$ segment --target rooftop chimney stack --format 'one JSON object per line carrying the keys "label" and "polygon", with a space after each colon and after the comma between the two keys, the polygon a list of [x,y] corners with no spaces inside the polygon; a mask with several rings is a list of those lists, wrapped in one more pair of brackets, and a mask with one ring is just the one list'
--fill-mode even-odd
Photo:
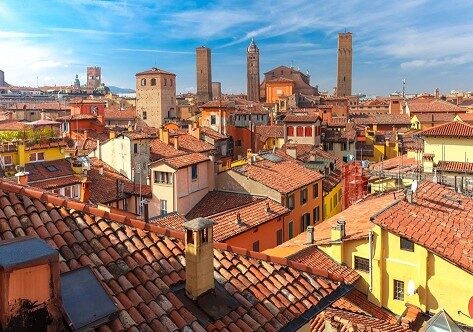
{"label": "rooftop chimney stack", "polygon": [[307,244],[314,244],[314,225],[313,227],[312,225],[307,227]]}
{"label": "rooftop chimney stack", "polygon": [[28,185],[28,178],[29,172],[23,171],[21,171],[15,174],[15,175],[17,178],[18,184],[23,185]]}
{"label": "rooftop chimney stack", "polygon": [[185,231],[185,249],[186,271],[186,283],[185,287],[187,296],[192,300],[196,300],[202,295],[210,291],[214,290],[215,286],[214,281],[214,269],[213,262],[214,258],[213,249],[213,226],[214,222],[208,219],[202,218],[196,218],[183,224]]}
{"label": "rooftop chimney stack", "polygon": [[338,220],[334,226],[332,226],[331,233],[331,241],[336,242],[342,241],[346,234],[345,227],[346,223],[345,220]]}
{"label": "rooftop chimney stack", "polygon": [[240,225],[242,222],[241,216],[239,212],[237,212],[236,219],[237,224]]}
{"label": "rooftop chimney stack", "polygon": [[266,210],[264,210],[268,213],[271,212],[269,201],[267,201],[266,204]]}
{"label": "rooftop chimney stack", "polygon": [[86,203],[89,201],[90,197],[90,182],[86,179],[88,178],[84,178],[81,183],[80,201]]}
{"label": "rooftop chimney stack", "polygon": [[406,199],[409,204],[412,204],[413,202],[413,191],[411,189],[407,189],[406,192]]}

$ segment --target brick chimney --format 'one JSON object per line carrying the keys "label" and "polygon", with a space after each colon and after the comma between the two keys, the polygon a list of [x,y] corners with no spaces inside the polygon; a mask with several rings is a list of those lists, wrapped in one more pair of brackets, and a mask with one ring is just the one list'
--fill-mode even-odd
{"label": "brick chimney", "polygon": [[186,283],[185,287],[187,296],[193,300],[197,300],[201,295],[210,291],[214,290],[214,269],[213,262],[214,258],[213,249],[213,221],[203,218],[196,218],[183,224],[185,231],[185,248],[186,270]]}
{"label": "brick chimney", "polygon": [[17,173],[14,175],[18,178],[17,179],[18,184],[23,185],[27,185],[28,183],[28,178],[29,172],[23,171],[21,171]]}
{"label": "brick chimney", "polygon": [[29,331],[33,330],[46,331],[63,331],[61,311],[62,304],[60,290],[60,278],[59,255],[58,251],[49,246],[44,240],[34,237],[26,236],[0,242],[0,281],[0,313],[1,331]]}
{"label": "brick chimney", "polygon": [[114,139],[116,136],[116,132],[113,130],[112,129],[109,133],[109,139]]}
{"label": "brick chimney", "polygon": [[81,183],[80,200],[82,202],[86,203],[89,201],[90,197],[90,182],[86,179],[88,178],[84,178]]}

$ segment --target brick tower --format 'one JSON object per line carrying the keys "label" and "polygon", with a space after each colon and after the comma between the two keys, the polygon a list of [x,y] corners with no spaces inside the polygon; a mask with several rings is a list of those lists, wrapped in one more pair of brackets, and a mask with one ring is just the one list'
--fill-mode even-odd
{"label": "brick tower", "polygon": [[92,90],[94,90],[100,87],[101,83],[101,67],[87,67],[87,87]]}
{"label": "brick tower", "polygon": [[211,64],[211,49],[203,46],[196,48],[196,63],[197,85],[197,99],[199,103],[205,103],[212,100],[212,87]]}
{"label": "brick tower", "polygon": [[250,44],[247,49],[247,100],[252,101],[259,102],[260,98],[260,88],[259,65],[259,50],[254,41],[254,39],[252,39]]}
{"label": "brick tower", "polygon": [[350,96],[352,93],[352,32],[346,32],[344,33],[339,33],[338,40],[338,50],[337,73],[337,96],[339,97]]}

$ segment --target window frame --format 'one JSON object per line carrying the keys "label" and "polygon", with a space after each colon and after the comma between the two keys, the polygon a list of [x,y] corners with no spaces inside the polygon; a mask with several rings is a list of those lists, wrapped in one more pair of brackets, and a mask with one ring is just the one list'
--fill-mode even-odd
{"label": "window frame", "polygon": [[368,273],[370,272],[369,259],[362,257],[358,256],[354,256],[354,258],[353,265],[355,270]]}
{"label": "window frame", "polygon": [[252,248],[253,250],[252,251],[258,252],[260,251],[259,240],[258,240],[254,242],[253,241]]}
{"label": "window frame", "polygon": [[313,198],[315,199],[319,197],[319,183],[315,183],[314,185],[313,183]]}
{"label": "window frame", "polygon": [[210,125],[216,125],[216,119],[217,119],[216,115],[210,115]]}
{"label": "window frame", "polygon": [[151,86],[156,86],[157,80],[156,82],[156,78],[151,78],[150,83]]}
{"label": "window frame", "polygon": [[289,221],[288,226],[288,238],[291,239],[294,237],[294,223],[293,221]]}
{"label": "window frame", "polygon": [[198,179],[198,169],[197,164],[193,164],[195,165],[191,165],[191,177],[192,181],[194,181]]}
{"label": "window frame", "polygon": [[277,245],[281,245],[283,242],[283,231],[282,229],[278,229],[276,233],[276,243]]}
{"label": "window frame", "polygon": [[[1,157],[3,158],[3,163],[5,166],[9,166],[13,165],[13,156],[9,155],[5,155]],[[6,159],[7,157],[10,161],[11,162],[7,162]]]}
{"label": "window frame", "polygon": [[415,248],[414,242],[410,240],[405,237],[400,236],[400,249],[404,251],[414,252]]}
{"label": "window frame", "polygon": [[301,233],[306,231],[307,227],[311,225],[311,214],[309,213],[303,213],[305,214],[301,215]]}
{"label": "window frame", "polygon": [[287,131],[287,136],[294,136],[294,127],[292,126],[287,126],[286,133]]}
{"label": "window frame", "polygon": [[[167,200],[162,200],[161,198],[160,203],[160,215],[164,215],[168,213],[167,204]],[[164,205],[164,209],[163,207]]]}
{"label": "window frame", "polygon": [[307,203],[308,201],[308,188],[306,187],[300,190],[300,205],[303,205]]}
{"label": "window frame", "polygon": [[314,207],[313,212],[313,219],[314,223],[315,223],[319,221],[320,221],[320,208],[321,207],[318,206]]}
{"label": "window frame", "polygon": [[404,301],[404,281],[393,279],[393,299],[395,300]]}
{"label": "window frame", "polygon": [[[295,207],[295,199],[294,194],[291,194],[286,197],[286,204],[288,209],[293,210]],[[289,203],[292,202],[292,204]]]}
{"label": "window frame", "polygon": [[147,78],[141,78],[140,83],[141,86],[146,86],[146,82],[147,84],[146,79]]}

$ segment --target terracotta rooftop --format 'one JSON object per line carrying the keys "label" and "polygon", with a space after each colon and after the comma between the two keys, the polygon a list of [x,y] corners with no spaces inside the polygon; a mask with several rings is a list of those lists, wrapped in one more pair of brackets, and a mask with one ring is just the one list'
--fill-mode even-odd
{"label": "terracotta rooftop", "polygon": [[318,120],[320,119],[319,113],[315,111],[308,111],[302,112],[292,111],[287,113],[284,119],[284,122],[289,123],[314,123]]}
{"label": "terracotta rooftop", "polygon": [[473,163],[469,162],[465,162],[445,161],[439,161],[437,164],[436,169],[439,171],[449,172],[473,174]]}
{"label": "terracotta rooftop", "polygon": [[[269,198],[260,198],[260,199],[250,202],[244,205],[238,206],[230,210],[228,210],[212,215],[206,215],[205,217],[215,222],[213,230],[214,238],[215,241],[224,241],[237,235],[245,232],[269,221],[287,214],[290,210]],[[182,223],[166,220],[162,221],[156,220],[152,220],[152,222],[164,227],[175,229],[180,231],[184,231]],[[241,222],[237,222],[238,214],[240,216]],[[269,211],[266,210],[269,204]]]}
{"label": "terracotta rooftop", "polygon": [[469,107],[473,106],[473,100],[471,97],[470,99],[466,99],[461,102],[458,106],[461,107]]}
{"label": "terracotta rooftop", "polygon": [[[333,301],[349,292],[350,287],[339,284],[333,276],[324,270],[311,268],[295,262],[233,247],[220,243],[214,243],[214,272],[216,283],[225,288],[237,305],[236,309],[216,320],[203,320],[201,314],[196,316],[192,305],[184,304],[174,290],[185,281],[185,262],[183,234],[122,215],[107,212],[83,203],[5,181],[0,181],[0,239],[4,240],[27,235],[40,237],[60,253],[60,272],[64,273],[85,266],[90,267],[120,310],[116,318],[104,326],[97,327],[99,331],[165,331],[192,330],[196,331],[237,330],[253,331],[258,330],[273,331],[308,322],[302,316],[319,304],[320,311],[331,302],[321,300],[331,294]],[[194,304],[197,310],[202,311],[199,304]]]}
{"label": "terracotta rooftop", "polygon": [[186,154],[184,152],[176,149],[172,146],[167,144],[160,140],[160,139],[157,138],[152,140],[149,144],[150,148],[150,157],[151,161],[155,161],[160,159],[165,158],[173,157]]}
{"label": "terracotta rooftop", "polygon": [[464,122],[468,123],[473,124],[473,113],[465,113],[463,114],[458,114],[458,117]]}
{"label": "terracotta rooftop", "polygon": [[261,142],[265,142],[270,138],[284,138],[284,126],[282,125],[257,125],[255,129],[256,134],[259,135],[259,139]]}
{"label": "terracotta rooftop", "polygon": [[15,103],[7,108],[7,110],[20,110],[24,109],[29,110],[36,110],[34,109],[41,110],[70,110],[70,106],[66,105],[65,104],[58,101],[54,102],[21,102]]}
{"label": "terracotta rooftop", "polygon": [[455,114],[449,113],[418,113],[420,114],[416,114],[412,115],[414,116],[418,119],[421,124],[434,123],[445,123],[453,121]]}
{"label": "terracotta rooftop", "polygon": [[188,152],[202,152],[200,153],[212,151],[214,150],[214,146],[209,143],[203,141],[189,134],[185,133],[185,134],[172,135],[170,138],[170,142],[176,137],[178,137],[178,146],[179,150],[182,150]]}
{"label": "terracotta rooftop", "polygon": [[197,164],[203,162],[210,161],[209,157],[203,154],[199,153],[192,153],[188,154],[185,154],[173,157],[171,157],[165,158],[161,161],[175,169],[183,168],[192,165]]}
{"label": "terracotta rooftop", "polygon": [[105,109],[105,114],[104,112],[105,119],[110,120],[108,119],[127,120],[132,120],[137,116],[136,114],[136,110],[132,107],[126,108],[128,109],[123,109],[119,107],[109,107]]}
{"label": "terracotta rooftop", "polygon": [[81,120],[97,120],[98,117],[96,115],[88,114],[73,114],[71,115],[59,117],[56,118],[57,121],[62,121]]}
{"label": "terracotta rooftop", "polygon": [[200,106],[200,108],[229,108],[234,109],[235,107],[235,103],[234,101],[226,100],[222,100],[218,99],[220,100],[213,100],[206,103]]}
{"label": "terracotta rooftop", "polygon": [[256,103],[255,104],[241,105],[237,105],[233,113],[234,114],[239,115],[237,114],[247,115],[249,114],[268,115],[268,111],[264,109],[262,104]]}
{"label": "terracotta rooftop", "polygon": [[155,67],[154,67],[149,70],[144,71],[136,73],[135,76],[142,75],[151,75],[162,74],[166,74],[175,76],[175,74],[163,70]]}
{"label": "terracotta rooftop", "polygon": [[473,215],[473,199],[458,193],[446,186],[424,180],[419,186],[413,197],[413,203],[409,203],[405,200],[401,200],[374,217],[372,222],[397,235],[405,237],[419,245],[453,263],[461,268],[473,273],[473,244],[471,240],[473,233],[471,222]]}
{"label": "terracotta rooftop", "polygon": [[[140,185],[130,180],[125,176],[121,174],[107,164],[95,158],[91,158],[91,169],[87,173],[87,178],[90,182],[90,198],[91,202],[104,204],[116,201],[124,198],[128,195],[133,195],[138,196],[140,193]],[[141,185],[141,194],[145,197],[151,197],[151,187],[148,185]],[[118,187],[119,183],[123,183],[123,194],[121,194]],[[103,174],[100,174],[100,168],[103,167]]]}
{"label": "terracotta rooftop", "polygon": [[64,159],[59,160],[31,163],[26,164],[25,169],[29,173],[27,182],[36,187],[46,189],[51,189],[76,184],[81,182],[80,176],[74,176],[71,163]]}
{"label": "terracotta rooftop", "polygon": [[295,83],[295,81],[294,80],[282,77],[278,77],[266,81],[266,83]]}
{"label": "terracotta rooftop", "polygon": [[407,101],[408,108],[411,115],[418,113],[465,113],[466,109],[462,108],[451,103],[443,100],[435,99],[428,99],[424,100],[420,99],[412,100]]}
{"label": "terracotta rooftop", "polygon": [[17,121],[18,120],[2,120],[4,121],[0,121],[0,131],[20,131],[25,130],[29,128],[25,123]]}
{"label": "terracotta rooftop", "polygon": [[468,138],[473,138],[473,125],[459,121],[453,121],[448,123],[435,126],[419,132],[417,135],[422,137],[434,136],[445,137]]}
{"label": "terracotta rooftop", "polygon": [[[332,217],[317,224],[315,234],[315,244],[320,245],[330,244],[331,240],[331,229],[338,221],[342,219],[346,221],[345,231],[346,235],[344,241],[354,240],[366,238],[373,225],[370,220],[370,217],[386,208],[392,204],[398,199],[404,195],[399,192],[392,192],[376,196],[372,195],[368,196],[364,199],[350,206],[346,209]],[[301,244],[305,244],[307,235],[302,233],[297,236],[281,245],[281,246],[286,247],[300,246]]]}
{"label": "terracotta rooftop", "polygon": [[375,124],[380,125],[403,125],[410,126],[411,124],[409,115],[405,114],[376,114],[374,115],[368,115],[358,116],[354,117],[353,121],[357,124],[364,125],[371,125]]}
{"label": "terracotta rooftop", "polygon": [[201,217],[205,217],[233,209],[240,206],[263,199],[263,197],[237,193],[213,190],[209,192],[186,214],[186,218],[190,220],[196,218]]}
{"label": "terracotta rooftop", "polygon": [[215,140],[228,139],[228,136],[225,135],[208,127],[200,127],[200,133],[201,137],[204,136],[210,137],[211,138]]}
{"label": "terracotta rooftop", "polygon": [[279,192],[284,193],[289,193],[322,179],[322,175],[315,171],[310,170],[299,164],[298,162],[287,159],[279,162],[274,162],[266,159],[262,159],[252,164],[248,163],[242,166],[232,168],[232,170]]}
{"label": "terracotta rooftop", "polygon": [[420,166],[415,158],[408,158],[406,153],[406,155],[402,155],[382,161],[383,162],[374,163],[369,165],[369,170],[380,171],[392,171],[396,172],[400,171],[401,172],[416,171]]}

